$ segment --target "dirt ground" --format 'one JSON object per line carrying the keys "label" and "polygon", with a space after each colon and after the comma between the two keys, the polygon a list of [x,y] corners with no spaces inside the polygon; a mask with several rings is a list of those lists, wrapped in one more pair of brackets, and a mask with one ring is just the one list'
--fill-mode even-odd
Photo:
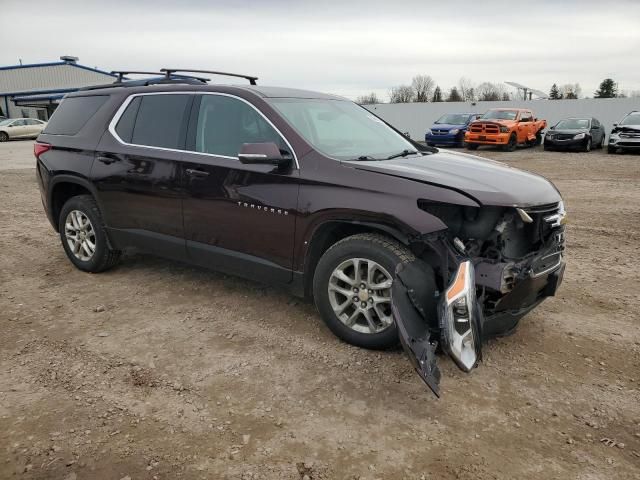
{"label": "dirt ground", "polygon": [[640,239],[640,156],[543,152],[525,149],[510,153],[480,150],[479,154],[548,176],[562,192],[569,212],[567,273],[559,294],[525,318],[516,334],[486,344],[482,365],[467,376],[441,356],[442,398],[436,399],[420,380],[401,351],[371,352],[340,343],[322,324],[313,306],[269,287],[149,256],[129,254],[114,270],[96,276],[77,271],[67,259],[42,210],[33,169],[0,170],[0,478],[51,479],[435,479],[640,479],[640,279],[638,258]]}

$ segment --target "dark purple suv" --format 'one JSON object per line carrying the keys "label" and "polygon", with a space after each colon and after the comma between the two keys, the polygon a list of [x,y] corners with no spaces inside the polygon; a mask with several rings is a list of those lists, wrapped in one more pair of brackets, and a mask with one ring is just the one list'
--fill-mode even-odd
{"label": "dark purple suv", "polygon": [[545,178],[463,153],[444,152],[412,142],[380,118],[345,98],[300,90],[256,86],[253,76],[247,86],[210,85],[203,79],[169,72],[161,79],[137,81],[120,80],[111,85],[68,94],[35,144],[38,179],[45,211],[69,259],[81,270],[98,273],[115,265],[124,249],[132,247],[166,257],[285,287],[297,295],[313,298],[323,320],[340,339],[365,348],[386,348],[401,341],[421,377],[437,393],[440,374],[434,359],[438,345],[466,372],[480,360],[482,340],[514,330],[520,319],[558,288],[564,269],[564,206],[558,190]]}

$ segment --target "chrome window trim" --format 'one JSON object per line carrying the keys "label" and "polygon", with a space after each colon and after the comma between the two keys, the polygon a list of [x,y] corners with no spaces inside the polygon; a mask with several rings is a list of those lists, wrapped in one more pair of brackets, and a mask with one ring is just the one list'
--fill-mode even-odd
{"label": "chrome window trim", "polygon": [[163,151],[186,153],[221,158],[231,159],[239,161],[239,157],[222,155],[204,152],[153,146],[141,144],[135,144],[126,142],[120,138],[115,129],[117,124],[127,108],[134,98],[142,96],[159,95],[213,95],[229,97],[239,100],[250,106],[275,130],[292,152],[296,167],[299,171],[300,167],[295,151],[287,139],[282,133],[258,108],[248,101],[236,95],[219,92],[197,91],[172,91],[168,92],[146,92],[129,95],[118,109],[109,124],[108,130],[113,137],[121,144],[126,146],[148,148]]}

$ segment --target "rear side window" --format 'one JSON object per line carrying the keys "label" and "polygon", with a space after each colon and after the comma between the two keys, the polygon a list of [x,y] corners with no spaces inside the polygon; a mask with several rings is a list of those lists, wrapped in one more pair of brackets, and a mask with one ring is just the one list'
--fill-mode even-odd
{"label": "rear side window", "polygon": [[136,119],[142,97],[135,97],[129,104],[124,112],[121,116],[115,129],[119,137],[126,143],[131,143]]}
{"label": "rear side window", "polygon": [[149,95],[141,96],[139,102],[133,101],[129,104],[116,128],[117,133],[122,121],[121,131],[127,133],[128,124],[134,124],[130,137],[130,141],[121,136],[123,141],[137,145],[179,149],[183,149],[187,123],[188,109],[190,104],[191,96],[182,94],[169,94],[167,95]]}
{"label": "rear side window", "polygon": [[91,118],[108,99],[109,95],[101,95],[99,96],[70,97],[63,100],[54,113],[43,133],[57,135],[76,135],[80,130]]}

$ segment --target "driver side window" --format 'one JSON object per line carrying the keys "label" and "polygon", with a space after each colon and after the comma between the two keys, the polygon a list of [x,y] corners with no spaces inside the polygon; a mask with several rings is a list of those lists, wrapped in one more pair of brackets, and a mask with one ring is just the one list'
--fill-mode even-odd
{"label": "driver side window", "polygon": [[278,133],[255,109],[239,99],[220,95],[203,95],[200,105],[196,130],[195,151],[230,157],[236,157],[244,143],[274,143],[282,150],[289,151],[284,141]]}

